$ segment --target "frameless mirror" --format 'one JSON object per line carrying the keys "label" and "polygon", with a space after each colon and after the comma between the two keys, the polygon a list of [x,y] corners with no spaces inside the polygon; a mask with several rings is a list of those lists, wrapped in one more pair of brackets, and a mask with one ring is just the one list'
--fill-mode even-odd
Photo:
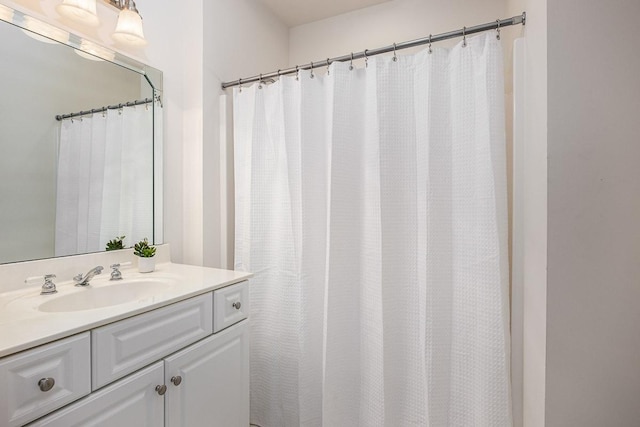
{"label": "frameless mirror", "polygon": [[107,49],[0,5],[0,136],[0,263],[4,263],[85,253],[105,250],[108,241],[124,235],[126,247],[146,237],[155,244],[161,243],[161,225],[157,207],[160,183],[157,179],[161,141],[161,101],[162,73]]}

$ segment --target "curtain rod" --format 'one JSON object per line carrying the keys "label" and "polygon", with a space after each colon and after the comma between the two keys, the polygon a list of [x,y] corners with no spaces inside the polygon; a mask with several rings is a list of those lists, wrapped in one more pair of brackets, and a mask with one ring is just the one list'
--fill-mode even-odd
{"label": "curtain rod", "polygon": [[244,83],[249,83],[263,81],[284,75],[294,74],[301,70],[307,70],[327,66],[334,62],[342,62],[371,57],[372,56],[418,46],[473,34],[490,30],[496,30],[501,28],[521,24],[526,25],[526,11],[521,14],[513,17],[461,29],[400,43],[395,43],[389,46],[373,49],[367,49],[359,52],[312,62],[302,66],[297,66],[285,69],[228,82],[221,83],[222,89],[240,85]]}
{"label": "curtain rod", "polygon": [[[120,109],[120,108],[147,104],[153,102],[154,99],[146,98],[143,100],[137,100],[129,102],[114,105],[110,105],[103,107],[95,109],[73,113],[60,115],[56,115],[55,118],[57,121],[61,121],[65,119],[81,116],[97,113],[104,112],[110,109]],[[159,95],[156,100],[160,101]]]}

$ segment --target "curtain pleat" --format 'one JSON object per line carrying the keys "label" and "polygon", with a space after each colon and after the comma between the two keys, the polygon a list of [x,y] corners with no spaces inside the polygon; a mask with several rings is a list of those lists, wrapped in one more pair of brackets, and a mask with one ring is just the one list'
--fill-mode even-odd
{"label": "curtain pleat", "polygon": [[251,420],[262,427],[299,426],[510,426],[507,228],[503,68],[501,46],[492,34],[467,39],[467,45],[392,58],[372,57],[367,68],[350,70],[347,63],[332,63],[329,75],[312,77],[308,70],[259,89],[255,86],[234,91],[234,115],[236,194],[236,268],[255,273],[251,291]]}

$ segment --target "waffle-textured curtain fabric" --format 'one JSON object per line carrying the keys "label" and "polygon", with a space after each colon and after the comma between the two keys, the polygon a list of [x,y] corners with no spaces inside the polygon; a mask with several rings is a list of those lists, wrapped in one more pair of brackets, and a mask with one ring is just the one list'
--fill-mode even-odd
{"label": "waffle-textured curtain fabric", "polygon": [[348,63],[331,63],[329,76],[312,75],[307,71],[259,88],[255,85],[234,91],[236,217],[235,268],[256,273],[251,282],[251,422],[261,426],[389,427],[422,426],[498,427],[511,425],[508,310],[507,203],[502,48],[493,33],[467,39],[467,45],[404,56],[370,58],[367,68],[350,70]]}
{"label": "waffle-textured curtain fabric", "polygon": [[82,118],[66,119],[61,122],[57,172],[55,246],[55,255],[60,256],[104,250],[107,242],[119,236],[126,236],[127,243],[153,237],[153,109],[137,106],[93,114]]}

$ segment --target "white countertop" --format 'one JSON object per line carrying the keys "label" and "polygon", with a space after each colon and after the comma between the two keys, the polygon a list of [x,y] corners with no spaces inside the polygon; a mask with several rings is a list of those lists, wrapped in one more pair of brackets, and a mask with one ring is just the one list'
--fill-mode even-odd
{"label": "white countertop", "polygon": [[[27,289],[0,293],[0,357],[8,355],[129,317],[245,280],[251,277],[250,273],[169,263],[159,263],[154,272],[143,274],[132,268],[121,269],[124,279],[169,279],[178,284],[161,288],[160,292],[152,296],[117,305],[85,310],[62,312],[43,312],[37,308],[43,303],[76,292],[86,292],[91,290],[76,287],[71,282],[57,283],[58,293],[53,295],[39,295],[40,288],[31,287]],[[109,281],[109,273],[106,272],[91,279],[91,286],[95,288],[110,286],[119,283]]]}

